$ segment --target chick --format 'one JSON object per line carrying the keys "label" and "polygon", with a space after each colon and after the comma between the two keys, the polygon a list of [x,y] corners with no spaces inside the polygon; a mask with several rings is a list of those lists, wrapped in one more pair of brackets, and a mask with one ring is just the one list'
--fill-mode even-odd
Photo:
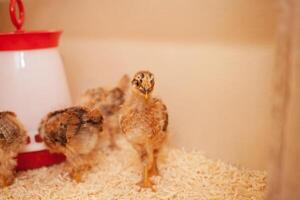
{"label": "chick", "polygon": [[99,109],[103,115],[104,119],[103,130],[109,137],[110,143],[109,147],[113,149],[117,147],[115,139],[116,134],[120,132],[119,121],[119,112],[122,105],[125,101],[126,94],[128,89],[130,80],[128,76],[124,75],[121,79],[116,87],[109,90],[101,87],[96,88],[88,90],[83,95],[80,100],[80,105],[82,105],[94,109]]}
{"label": "chick", "polygon": [[26,143],[26,132],[24,127],[18,119],[15,113],[6,111],[7,112],[0,112],[0,188],[3,187],[8,186],[12,184],[14,180],[15,171],[16,163],[17,165],[15,158],[20,151],[25,147]]}
{"label": "chick", "polygon": [[93,110],[80,106],[72,107],[52,112],[45,117],[40,124],[39,131],[47,147],[53,152],[63,153],[66,157],[69,165],[69,171],[70,175],[75,181],[80,182],[85,171],[89,170],[95,162],[96,148],[99,141],[100,133],[102,131],[103,123],[103,118],[99,110]]}
{"label": "chick", "polygon": [[153,184],[149,178],[155,175],[160,175],[157,166],[157,158],[160,149],[167,136],[168,116],[167,109],[164,103],[159,99],[151,97],[151,94],[154,88],[154,77],[152,73],[148,71],[141,71],[136,73],[131,83],[132,93],[130,97],[122,109],[120,116],[120,123],[121,129],[129,143],[131,143],[134,148],[138,153],[143,164],[144,170],[143,179],[137,184],[143,187],[150,188],[154,191]]}

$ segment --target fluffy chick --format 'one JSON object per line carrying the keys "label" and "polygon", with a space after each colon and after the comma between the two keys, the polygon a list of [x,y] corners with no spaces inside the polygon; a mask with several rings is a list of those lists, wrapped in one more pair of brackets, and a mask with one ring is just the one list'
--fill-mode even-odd
{"label": "fluffy chick", "polygon": [[71,177],[78,182],[80,182],[85,171],[89,170],[95,162],[96,151],[103,125],[103,118],[99,110],[94,109],[94,110],[80,106],[76,106],[52,112],[47,115],[42,121],[39,128],[40,134],[50,151],[54,152],[63,153],[67,158],[69,169],[68,169]]}
{"label": "fluffy chick", "polygon": [[25,128],[17,118],[16,114],[12,112],[7,111],[5,112],[0,112],[0,188],[7,186],[12,184],[14,180],[15,174],[16,161],[15,158],[19,152],[23,149],[26,144],[26,137],[27,139]]}
{"label": "fluffy chick", "polygon": [[120,124],[122,132],[123,132],[128,140],[139,154],[139,155],[144,167],[143,179],[137,184],[143,187],[148,187],[153,189],[153,184],[149,178],[155,175],[160,175],[157,166],[157,159],[159,151],[166,138],[167,134],[168,118],[167,109],[164,103],[159,99],[151,97],[151,94],[154,88],[154,77],[152,73],[148,71],[141,71],[136,73],[131,83],[132,93],[130,97],[122,109],[120,119]]}
{"label": "fluffy chick", "polygon": [[115,139],[116,134],[120,132],[119,121],[119,112],[121,107],[125,101],[126,94],[129,86],[130,81],[128,75],[124,75],[120,80],[117,86],[111,89],[107,89],[100,87],[92,89],[87,90],[81,98],[79,104],[93,109],[99,109],[103,115],[104,119],[103,130],[109,137],[110,141],[109,147],[113,149],[117,147]]}

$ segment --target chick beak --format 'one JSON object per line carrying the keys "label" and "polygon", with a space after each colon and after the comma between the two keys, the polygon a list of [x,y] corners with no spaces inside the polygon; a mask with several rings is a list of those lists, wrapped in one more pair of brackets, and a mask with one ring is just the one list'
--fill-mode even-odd
{"label": "chick beak", "polygon": [[145,94],[145,98],[147,101],[149,97],[149,93],[147,91]]}

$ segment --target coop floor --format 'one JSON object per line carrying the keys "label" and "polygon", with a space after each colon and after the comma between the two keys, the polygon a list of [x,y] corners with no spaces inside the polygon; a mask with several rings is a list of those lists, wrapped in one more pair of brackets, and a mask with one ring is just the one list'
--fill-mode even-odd
{"label": "coop floor", "polygon": [[206,158],[199,152],[187,152],[183,150],[170,148],[164,150],[159,161],[159,168],[161,173],[161,177],[156,177],[152,180],[156,183],[157,192],[153,192],[149,189],[140,190],[136,183],[141,179],[141,166],[136,153],[125,140],[121,139],[118,142],[121,150],[107,151],[99,155],[99,165],[95,167],[87,174],[83,183],[78,184],[70,180],[68,176],[63,170],[65,164],[18,173],[15,183],[10,187],[0,190],[0,200],[8,200],[12,199],[23,200],[29,200],[42,199],[49,200],[53,199],[57,200],[78,199],[101,199],[105,200],[114,199],[156,199],[221,200],[260,200],[264,199],[266,184],[266,173],[261,171],[254,171],[248,170]]}

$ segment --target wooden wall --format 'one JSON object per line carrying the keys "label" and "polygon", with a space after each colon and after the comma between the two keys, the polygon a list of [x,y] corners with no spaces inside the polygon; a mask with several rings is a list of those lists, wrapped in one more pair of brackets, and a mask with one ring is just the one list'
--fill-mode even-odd
{"label": "wooden wall", "polygon": [[272,161],[270,164],[270,186],[268,200],[296,200],[300,199],[300,128],[300,2],[296,0],[280,0],[280,17],[278,31],[277,61],[274,67],[275,76],[274,87],[274,99],[276,100],[273,109],[274,124],[272,133],[274,134],[272,153]]}

